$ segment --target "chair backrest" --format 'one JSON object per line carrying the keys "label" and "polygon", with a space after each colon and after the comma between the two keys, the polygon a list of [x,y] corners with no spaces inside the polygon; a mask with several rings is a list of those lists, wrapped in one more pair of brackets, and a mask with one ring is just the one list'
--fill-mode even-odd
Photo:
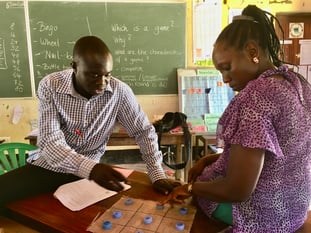
{"label": "chair backrest", "polygon": [[37,147],[29,144],[16,142],[11,142],[13,143],[6,143],[0,144],[0,175],[17,168],[25,165],[26,164],[26,160],[29,151],[37,149]]}

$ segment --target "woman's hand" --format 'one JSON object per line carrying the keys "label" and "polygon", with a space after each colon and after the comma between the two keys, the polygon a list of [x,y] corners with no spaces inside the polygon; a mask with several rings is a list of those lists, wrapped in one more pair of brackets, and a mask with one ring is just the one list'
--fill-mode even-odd
{"label": "woman's hand", "polygon": [[175,188],[173,190],[161,203],[160,201],[160,205],[163,205],[169,202],[170,204],[179,203],[184,203],[185,199],[189,198],[191,195],[190,191],[189,193],[188,190],[188,184],[184,184],[186,185],[182,185]]}
{"label": "woman's hand", "polygon": [[155,181],[153,184],[154,189],[155,189],[159,192],[165,195],[167,195],[176,187],[181,185],[181,183],[177,181],[170,179],[162,179]]}

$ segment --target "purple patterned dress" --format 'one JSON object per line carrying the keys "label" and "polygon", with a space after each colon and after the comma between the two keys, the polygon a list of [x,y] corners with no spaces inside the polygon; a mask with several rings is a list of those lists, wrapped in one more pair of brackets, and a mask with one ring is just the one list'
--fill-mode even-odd
{"label": "purple patterned dress", "polygon": [[[226,168],[229,155],[230,144],[238,144],[250,148],[260,148],[266,150],[264,165],[255,190],[247,201],[239,203],[232,203],[233,215],[233,224],[232,231],[242,233],[272,233],[276,232],[285,233],[295,232],[306,220],[311,194],[311,175],[310,171],[311,159],[311,90],[309,85],[303,84],[298,77],[285,66],[266,71],[255,80],[250,81],[246,87],[236,95],[227,108],[219,121],[217,136],[218,142],[223,145],[224,151],[218,160],[213,164],[205,168],[198,180],[205,181],[224,176],[226,172]],[[204,212],[210,217],[218,204],[198,197],[199,204]],[[282,75],[286,79],[270,78],[275,74]]]}

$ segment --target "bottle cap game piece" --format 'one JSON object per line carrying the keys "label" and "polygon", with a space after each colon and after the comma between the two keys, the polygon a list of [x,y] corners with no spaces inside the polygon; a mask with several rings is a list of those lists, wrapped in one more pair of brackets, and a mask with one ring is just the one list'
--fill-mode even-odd
{"label": "bottle cap game piece", "polygon": [[183,231],[185,227],[184,223],[180,222],[177,222],[175,226],[176,230],[181,231]]}
{"label": "bottle cap game piece", "polygon": [[182,207],[182,209],[181,207],[179,211],[180,213],[181,214],[185,215],[188,214],[188,209],[184,207]]}
{"label": "bottle cap game piece", "polygon": [[146,216],[144,219],[144,224],[151,224],[153,220],[151,216]]}
{"label": "bottle cap game piece", "polygon": [[112,218],[121,218],[122,214],[121,211],[114,211],[112,216],[114,217]]}
{"label": "bottle cap game piece", "polygon": [[104,221],[102,226],[104,230],[105,229],[111,229],[112,227],[112,223],[109,221]]}
{"label": "bottle cap game piece", "polygon": [[129,205],[133,204],[133,200],[129,198],[125,200],[125,205]]}
{"label": "bottle cap game piece", "polygon": [[164,209],[164,205],[157,204],[156,207],[157,210],[163,210]]}

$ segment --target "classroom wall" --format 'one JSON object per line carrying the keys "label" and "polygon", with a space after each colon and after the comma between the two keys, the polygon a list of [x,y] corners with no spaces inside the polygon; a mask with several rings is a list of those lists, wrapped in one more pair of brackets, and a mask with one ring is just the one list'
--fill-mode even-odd
{"label": "classroom wall", "polygon": [[[3,138],[8,139],[15,142],[29,142],[23,139],[35,126],[36,121],[38,117],[38,102],[36,98],[32,99],[0,99],[0,139]],[[171,95],[169,96],[137,96],[138,101],[142,106],[142,107],[147,114],[149,119],[152,121],[156,115],[161,115],[169,111],[178,111],[178,95]],[[21,106],[23,110],[22,114],[18,123],[16,124],[13,123],[14,110],[15,110],[17,106]]]}
{"label": "classroom wall", "polygon": [[[32,129],[35,125],[36,120],[38,116],[37,107],[38,109],[38,102],[36,98],[29,98],[25,99],[0,99],[0,139],[3,137],[8,137],[12,141],[27,142],[24,138]],[[242,8],[249,4],[255,4],[261,7],[269,7],[272,13],[281,12],[311,12],[311,2],[307,0],[289,0],[285,1],[277,0],[252,0],[248,1],[234,0],[223,0],[223,24],[226,25],[228,17],[228,8]],[[153,120],[155,115],[161,115],[169,111],[178,111],[178,95],[141,95],[136,97],[151,121]],[[173,2],[187,2],[187,54],[188,54],[186,63],[188,67],[193,67],[192,60],[192,29],[191,31],[192,25],[192,0],[173,0]],[[22,109],[21,116],[18,122],[14,117],[14,110],[19,108]],[[161,2],[165,2],[162,0],[146,0],[144,1]],[[269,4],[269,2],[274,2],[276,3]],[[198,3],[203,1],[194,1]]]}

